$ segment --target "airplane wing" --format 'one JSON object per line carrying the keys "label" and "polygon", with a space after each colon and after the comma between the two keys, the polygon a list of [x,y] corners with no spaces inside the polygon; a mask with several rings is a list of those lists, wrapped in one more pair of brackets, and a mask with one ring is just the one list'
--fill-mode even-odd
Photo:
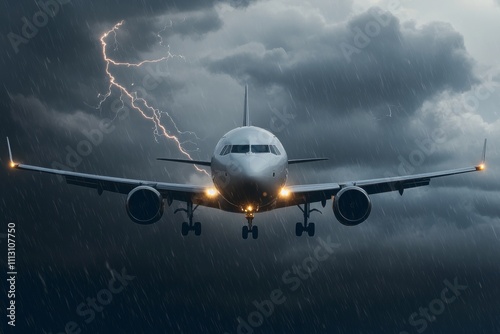
{"label": "airplane wing", "polygon": [[404,176],[400,176],[357,181],[351,181],[339,183],[331,183],[302,185],[288,186],[284,189],[277,203],[276,208],[291,206],[308,203],[321,202],[324,207],[327,200],[334,196],[343,188],[350,186],[356,186],[365,190],[369,195],[374,194],[393,191],[397,191],[402,195],[405,189],[429,185],[433,178],[479,171],[485,170],[485,164],[486,140],[485,138],[482,157],[482,161],[479,165],[443,171]]}
{"label": "airplane wing", "polygon": [[138,186],[149,186],[157,190],[170,204],[172,200],[185,201],[191,201],[195,204],[218,208],[218,196],[207,196],[208,187],[203,186],[171,183],[130,179],[106,176],[82,173],[41,167],[17,163],[13,161],[9,140],[7,138],[10,160],[10,166],[16,169],[34,171],[62,176],[68,184],[81,186],[96,189],[99,195],[104,191],[127,194],[133,189]]}
{"label": "airplane wing", "polygon": [[310,162],[323,161],[328,160],[328,158],[306,158],[304,159],[289,159],[288,162],[289,165],[294,164]]}
{"label": "airplane wing", "polygon": [[[209,161],[193,160],[184,159],[164,158],[157,158],[157,160],[166,161],[185,163],[199,165],[207,166],[211,166],[211,162]],[[306,158],[304,159],[290,159],[288,160],[288,164],[295,164],[320,161],[328,160],[328,158]]]}
{"label": "airplane wing", "polygon": [[[351,181],[340,183],[329,183],[286,186],[277,202],[275,208],[285,207],[308,203],[321,202],[324,206],[327,200],[334,196],[343,188],[350,186],[356,186],[362,188],[369,194],[374,194],[393,191],[398,191],[402,196],[404,189],[429,185],[432,178],[485,170],[485,163],[486,139],[483,150],[482,161],[479,165],[468,167],[437,172],[357,181]],[[219,208],[218,196],[207,196],[208,187],[201,186],[129,179],[74,172],[15,163],[12,158],[10,144],[7,137],[11,167],[17,169],[35,171],[63,176],[67,183],[96,189],[100,195],[105,191],[127,194],[135,187],[143,185],[149,186],[157,190],[171,203],[172,200],[185,201],[191,201],[195,204],[211,207]]]}
{"label": "airplane wing", "polygon": [[157,160],[166,161],[176,162],[194,164],[196,165],[211,166],[211,162],[210,161],[192,160],[182,159],[164,158],[157,158]]}

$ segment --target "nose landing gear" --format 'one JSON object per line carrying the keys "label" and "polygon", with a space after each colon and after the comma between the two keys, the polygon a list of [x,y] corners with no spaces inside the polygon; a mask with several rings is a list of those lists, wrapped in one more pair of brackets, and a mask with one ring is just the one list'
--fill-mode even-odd
{"label": "nose landing gear", "polygon": [[256,226],[252,226],[252,224],[254,217],[254,213],[252,212],[247,212],[245,218],[246,216],[248,226],[243,226],[242,231],[242,236],[243,240],[248,238],[248,234],[251,233],[253,239],[257,239],[258,237],[258,227]]}

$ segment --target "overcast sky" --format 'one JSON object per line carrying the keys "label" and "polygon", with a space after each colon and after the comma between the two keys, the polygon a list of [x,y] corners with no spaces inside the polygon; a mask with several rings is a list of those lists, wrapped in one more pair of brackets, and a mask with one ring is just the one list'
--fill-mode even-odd
{"label": "overcast sky", "polygon": [[[499,247],[500,241],[500,149],[500,61],[500,1],[388,1],[275,1],[92,1],[38,1],[1,2],[0,104],[1,112],[0,132],[10,139],[16,161],[47,167],[62,165],[79,172],[180,183],[208,184],[210,179],[190,166],[156,161],[156,157],[184,158],[175,141],[155,132],[155,124],[130,107],[130,100],[115,87],[111,87],[100,38],[122,20],[122,25],[105,37],[107,57],[118,63],[138,63],[145,60],[160,60],[140,66],[110,65],[109,71],[119,85],[157,110],[168,133],[178,137],[184,151],[194,159],[209,160],[220,136],[242,123],[244,85],[248,83],[252,124],[273,131],[284,145],[290,158],[328,157],[329,161],[289,167],[289,184],[347,181],[465,167],[479,163],[484,138],[488,138],[487,171],[435,180],[428,187],[372,196],[373,210],[368,220],[357,227],[345,227],[336,221],[329,203],[311,218],[316,224],[316,237],[295,237],[293,228],[303,215],[297,207],[257,215],[254,222],[260,228],[259,240],[241,240],[244,217],[200,207],[194,217],[203,224],[202,236],[181,237],[182,215],[172,213],[180,204],[175,202],[156,225],[139,226],[130,221],[124,208],[125,196],[68,186],[56,177],[1,169],[3,234],[9,221],[17,225],[17,332],[59,333],[73,320],[84,333],[135,332],[153,333],[176,332],[236,333],[256,308],[253,302],[269,299],[273,290],[280,289],[285,299],[259,326],[248,327],[256,333],[422,333],[492,333],[500,331]],[[75,311],[79,304],[97,295],[122,268],[135,278],[89,322]],[[336,244],[332,254],[294,291],[281,277],[301,263],[328,239]],[[446,304],[430,320],[419,314],[410,322],[411,315],[439,299],[447,281],[465,286],[455,301]],[[100,129],[107,120],[113,120],[85,156],[68,158],[69,152],[79,150],[87,135]],[[6,143],[0,161],[7,167],[8,157]],[[6,238],[2,234],[3,263],[5,269]]]}

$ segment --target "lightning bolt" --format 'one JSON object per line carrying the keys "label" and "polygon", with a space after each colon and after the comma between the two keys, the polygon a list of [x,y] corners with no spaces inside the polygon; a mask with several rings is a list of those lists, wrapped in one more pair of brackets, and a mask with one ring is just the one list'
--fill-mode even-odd
{"label": "lightning bolt", "polygon": [[163,45],[163,36],[162,38],[161,33],[165,31],[167,28],[171,28],[173,25],[173,24],[172,20],[169,20],[169,25],[164,25],[166,26],[162,29],[156,34],[159,40],[159,43],[162,47]]}
{"label": "lightning bolt", "polygon": [[[97,98],[101,98],[96,109],[100,109],[102,105],[112,93],[113,88],[120,90],[120,99],[123,106],[125,103],[124,98],[128,99],[132,108],[138,112],[144,118],[153,122],[155,139],[158,143],[157,137],[164,137],[174,142],[181,153],[189,159],[194,160],[184,147],[184,143],[175,135],[171,134],[161,122],[162,115],[166,115],[174,127],[178,134],[188,133],[194,135],[194,133],[189,131],[181,132],[178,128],[173,119],[167,112],[163,112],[158,109],[151,106],[145,98],[138,97],[136,92],[131,92],[122,84],[117,81],[111,70],[111,66],[120,67],[140,67],[145,64],[156,63],[164,61],[176,57],[184,58],[181,56],[172,55],[168,47],[167,55],[158,59],[146,60],[136,63],[122,62],[116,61],[108,56],[107,51],[107,39],[110,34],[113,34],[114,40],[114,48],[117,49],[118,45],[116,34],[117,30],[124,24],[123,20],[114,25],[113,28],[107,31],[101,35],[100,40],[102,48],[102,57],[106,64],[105,68],[105,72],[109,80],[109,86],[106,94],[99,94]],[[204,173],[208,176],[210,175],[206,170],[194,165],[195,169],[200,172]]]}

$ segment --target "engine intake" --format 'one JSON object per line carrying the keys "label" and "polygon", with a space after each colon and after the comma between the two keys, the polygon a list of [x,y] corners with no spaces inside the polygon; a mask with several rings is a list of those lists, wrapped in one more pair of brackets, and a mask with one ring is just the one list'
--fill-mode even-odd
{"label": "engine intake", "polygon": [[335,197],[333,203],[333,209],[335,216],[340,223],[347,226],[354,226],[361,223],[367,219],[371,211],[371,201],[366,191],[359,187],[353,186],[349,186],[340,190]]}
{"label": "engine intake", "polygon": [[145,225],[155,223],[162,217],[164,205],[162,195],[155,189],[148,186],[139,186],[130,191],[127,197],[126,204],[126,210],[128,215],[132,221],[138,224]]}

